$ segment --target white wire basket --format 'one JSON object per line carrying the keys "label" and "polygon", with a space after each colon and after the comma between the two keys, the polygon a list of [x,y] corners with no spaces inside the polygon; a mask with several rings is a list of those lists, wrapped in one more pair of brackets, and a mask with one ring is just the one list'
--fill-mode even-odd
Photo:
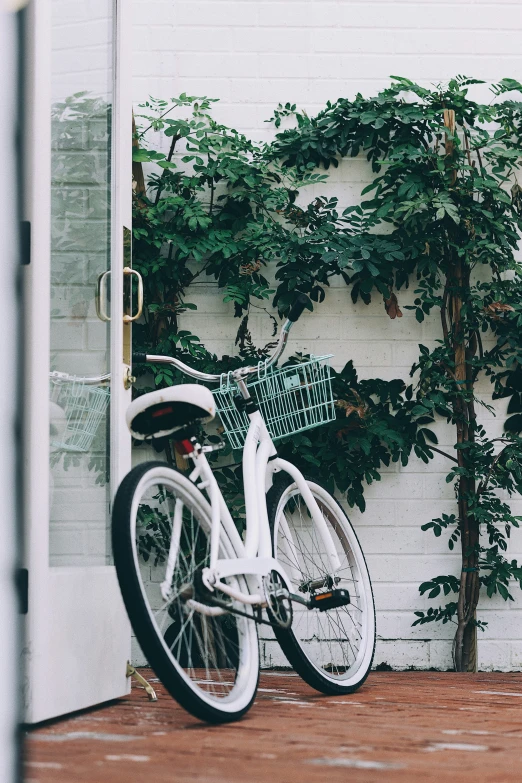
{"label": "white wire basket", "polygon": [[98,429],[106,414],[110,399],[110,390],[104,387],[88,385],[83,381],[68,381],[62,378],[51,378],[51,401],[64,411],[64,425],[61,429],[59,440],[50,438],[52,450],[79,453],[85,453],[89,451]]}
{"label": "white wire basket", "polygon": [[[310,360],[280,369],[267,368],[261,363],[258,379],[248,385],[251,396],[258,404],[271,437],[275,440],[313,428],[335,419],[335,410],[331,383],[329,359],[331,355],[319,357],[310,356]],[[230,374],[223,376],[219,389],[213,391],[217,409],[224,428],[224,435],[234,450],[243,448],[248,428],[250,422],[246,413],[237,410],[234,399],[239,393],[237,385]]]}

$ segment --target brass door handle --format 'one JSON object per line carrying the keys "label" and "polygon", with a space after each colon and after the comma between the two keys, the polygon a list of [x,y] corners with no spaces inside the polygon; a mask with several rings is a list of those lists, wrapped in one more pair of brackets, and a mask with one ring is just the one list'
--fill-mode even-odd
{"label": "brass door handle", "polygon": [[132,316],[127,314],[123,315],[123,322],[128,323],[138,320],[142,314],[144,298],[143,287],[143,280],[141,274],[135,270],[127,266],[123,270],[124,275],[136,275],[138,283],[137,298],[137,310],[136,314]]}
{"label": "brass door handle", "polygon": [[95,305],[97,317],[102,321],[106,322],[110,322],[111,319],[107,312],[107,279],[111,273],[110,270],[106,270],[98,276],[97,281],[95,299]]}

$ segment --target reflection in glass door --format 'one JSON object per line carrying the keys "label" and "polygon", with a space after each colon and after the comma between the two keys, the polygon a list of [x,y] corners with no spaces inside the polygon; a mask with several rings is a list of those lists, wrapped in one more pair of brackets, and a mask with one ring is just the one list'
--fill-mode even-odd
{"label": "reflection in glass door", "polygon": [[[52,107],[51,277],[50,416],[51,435],[50,456],[50,565],[105,565],[108,561],[109,475],[109,386],[97,379],[110,372],[110,295],[111,151],[111,113],[113,97],[113,0],[89,0],[80,3],[67,0],[52,0]],[[98,281],[101,288],[102,311],[96,309],[95,294]],[[70,376],[89,378],[90,382],[72,380]]]}

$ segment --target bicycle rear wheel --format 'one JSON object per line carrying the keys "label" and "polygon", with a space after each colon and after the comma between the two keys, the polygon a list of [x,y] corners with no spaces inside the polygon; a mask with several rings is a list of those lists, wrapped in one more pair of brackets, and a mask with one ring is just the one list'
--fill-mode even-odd
{"label": "bicycle rear wheel", "polygon": [[340,694],[353,692],[361,686],[370,672],[375,646],[375,612],[372,588],[364,556],[354,530],[341,506],[325,489],[311,479],[305,479],[321,510],[341,561],[341,568],[333,575],[324,546],[296,483],[287,474],[281,474],[267,494],[268,513],[273,539],[274,557],[280,562],[290,579],[292,591],[308,599],[332,586],[349,590],[350,604],[322,611],[294,604],[294,615],[291,629],[274,628],[275,635],[288,661],[308,684],[325,694]]}
{"label": "bicycle rear wheel", "polygon": [[[182,473],[161,462],[149,462],[136,467],[126,477],[119,488],[114,502],[112,532],[114,558],[122,595],[133,629],[147,659],[161,681],[173,697],[188,711],[202,720],[217,723],[237,720],[249,709],[255,697],[259,673],[259,658],[256,626],[253,620],[225,612],[214,617],[201,611],[202,591],[200,575],[203,568],[209,565],[211,518],[210,506],[201,491]],[[219,557],[233,558],[238,555],[226,533],[222,529]],[[234,577],[227,580],[230,585],[244,592],[249,592],[244,577]],[[247,613],[252,612],[242,604],[230,602],[231,607]],[[169,550],[172,573],[169,576]]]}

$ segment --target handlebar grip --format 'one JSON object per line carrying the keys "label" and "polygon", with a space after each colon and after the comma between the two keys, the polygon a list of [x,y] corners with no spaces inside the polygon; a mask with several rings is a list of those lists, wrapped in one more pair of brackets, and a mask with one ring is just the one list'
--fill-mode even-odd
{"label": "handlebar grip", "polygon": [[300,294],[296,299],[293,304],[288,315],[288,319],[294,323],[299,319],[308,303],[309,299],[305,294]]}
{"label": "handlebar grip", "polygon": [[145,363],[147,360],[147,353],[137,352],[132,354],[132,364],[138,364]]}

